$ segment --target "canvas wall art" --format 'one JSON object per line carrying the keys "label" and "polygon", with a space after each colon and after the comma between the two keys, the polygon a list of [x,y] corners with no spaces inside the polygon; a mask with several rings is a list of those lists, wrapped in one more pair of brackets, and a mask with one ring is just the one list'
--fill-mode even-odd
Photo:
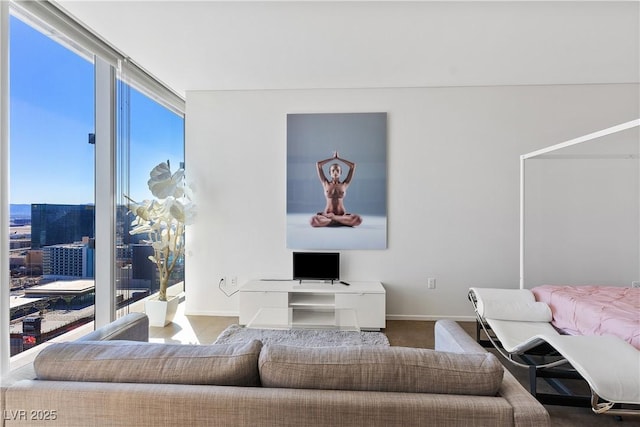
{"label": "canvas wall art", "polygon": [[367,249],[385,249],[387,245],[387,113],[304,113],[306,114],[287,114],[287,247],[291,249],[324,250]]}

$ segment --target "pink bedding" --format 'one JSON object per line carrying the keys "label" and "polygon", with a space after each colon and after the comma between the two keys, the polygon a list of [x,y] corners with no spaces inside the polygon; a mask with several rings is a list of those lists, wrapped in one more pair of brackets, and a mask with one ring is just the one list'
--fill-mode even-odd
{"label": "pink bedding", "polygon": [[550,306],[553,317],[552,324],[557,328],[566,333],[576,335],[617,335],[640,350],[640,288],[633,288],[583,285],[579,286],[553,285],[544,285],[531,289],[538,301],[545,302]]}

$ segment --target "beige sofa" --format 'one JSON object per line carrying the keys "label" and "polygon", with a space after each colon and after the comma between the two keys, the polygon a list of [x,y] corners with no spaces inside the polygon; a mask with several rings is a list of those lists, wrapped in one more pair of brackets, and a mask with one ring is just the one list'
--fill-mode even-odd
{"label": "beige sofa", "polygon": [[549,414],[502,366],[494,356],[486,352],[453,321],[436,322],[436,351],[397,347],[341,347],[312,349],[263,344],[258,341],[244,344],[198,346],[147,343],[148,325],[145,315],[131,314],[74,342],[53,344],[43,350],[32,365],[6,379],[2,384],[3,425],[118,426],[198,425],[219,426],[548,426]]}

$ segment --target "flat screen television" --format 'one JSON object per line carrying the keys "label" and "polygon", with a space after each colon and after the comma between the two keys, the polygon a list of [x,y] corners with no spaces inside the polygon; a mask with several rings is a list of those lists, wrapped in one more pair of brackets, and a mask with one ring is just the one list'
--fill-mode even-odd
{"label": "flat screen television", "polygon": [[293,252],[293,279],[301,281],[304,280],[321,280],[330,281],[338,280],[340,275],[340,253],[314,252]]}

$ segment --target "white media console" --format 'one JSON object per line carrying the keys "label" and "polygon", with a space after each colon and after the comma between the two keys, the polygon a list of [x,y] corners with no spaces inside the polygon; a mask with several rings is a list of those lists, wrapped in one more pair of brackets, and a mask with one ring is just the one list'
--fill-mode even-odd
{"label": "white media console", "polygon": [[352,282],[347,286],[336,281],[332,283],[306,281],[300,282],[292,280],[279,281],[267,280],[253,280],[242,286],[239,292],[239,323],[244,326],[251,321],[261,308],[291,308],[293,312],[293,323],[301,325],[323,324],[332,321],[335,309],[351,309],[355,311],[360,329],[369,330],[385,329],[386,311],[386,291],[380,282]]}

